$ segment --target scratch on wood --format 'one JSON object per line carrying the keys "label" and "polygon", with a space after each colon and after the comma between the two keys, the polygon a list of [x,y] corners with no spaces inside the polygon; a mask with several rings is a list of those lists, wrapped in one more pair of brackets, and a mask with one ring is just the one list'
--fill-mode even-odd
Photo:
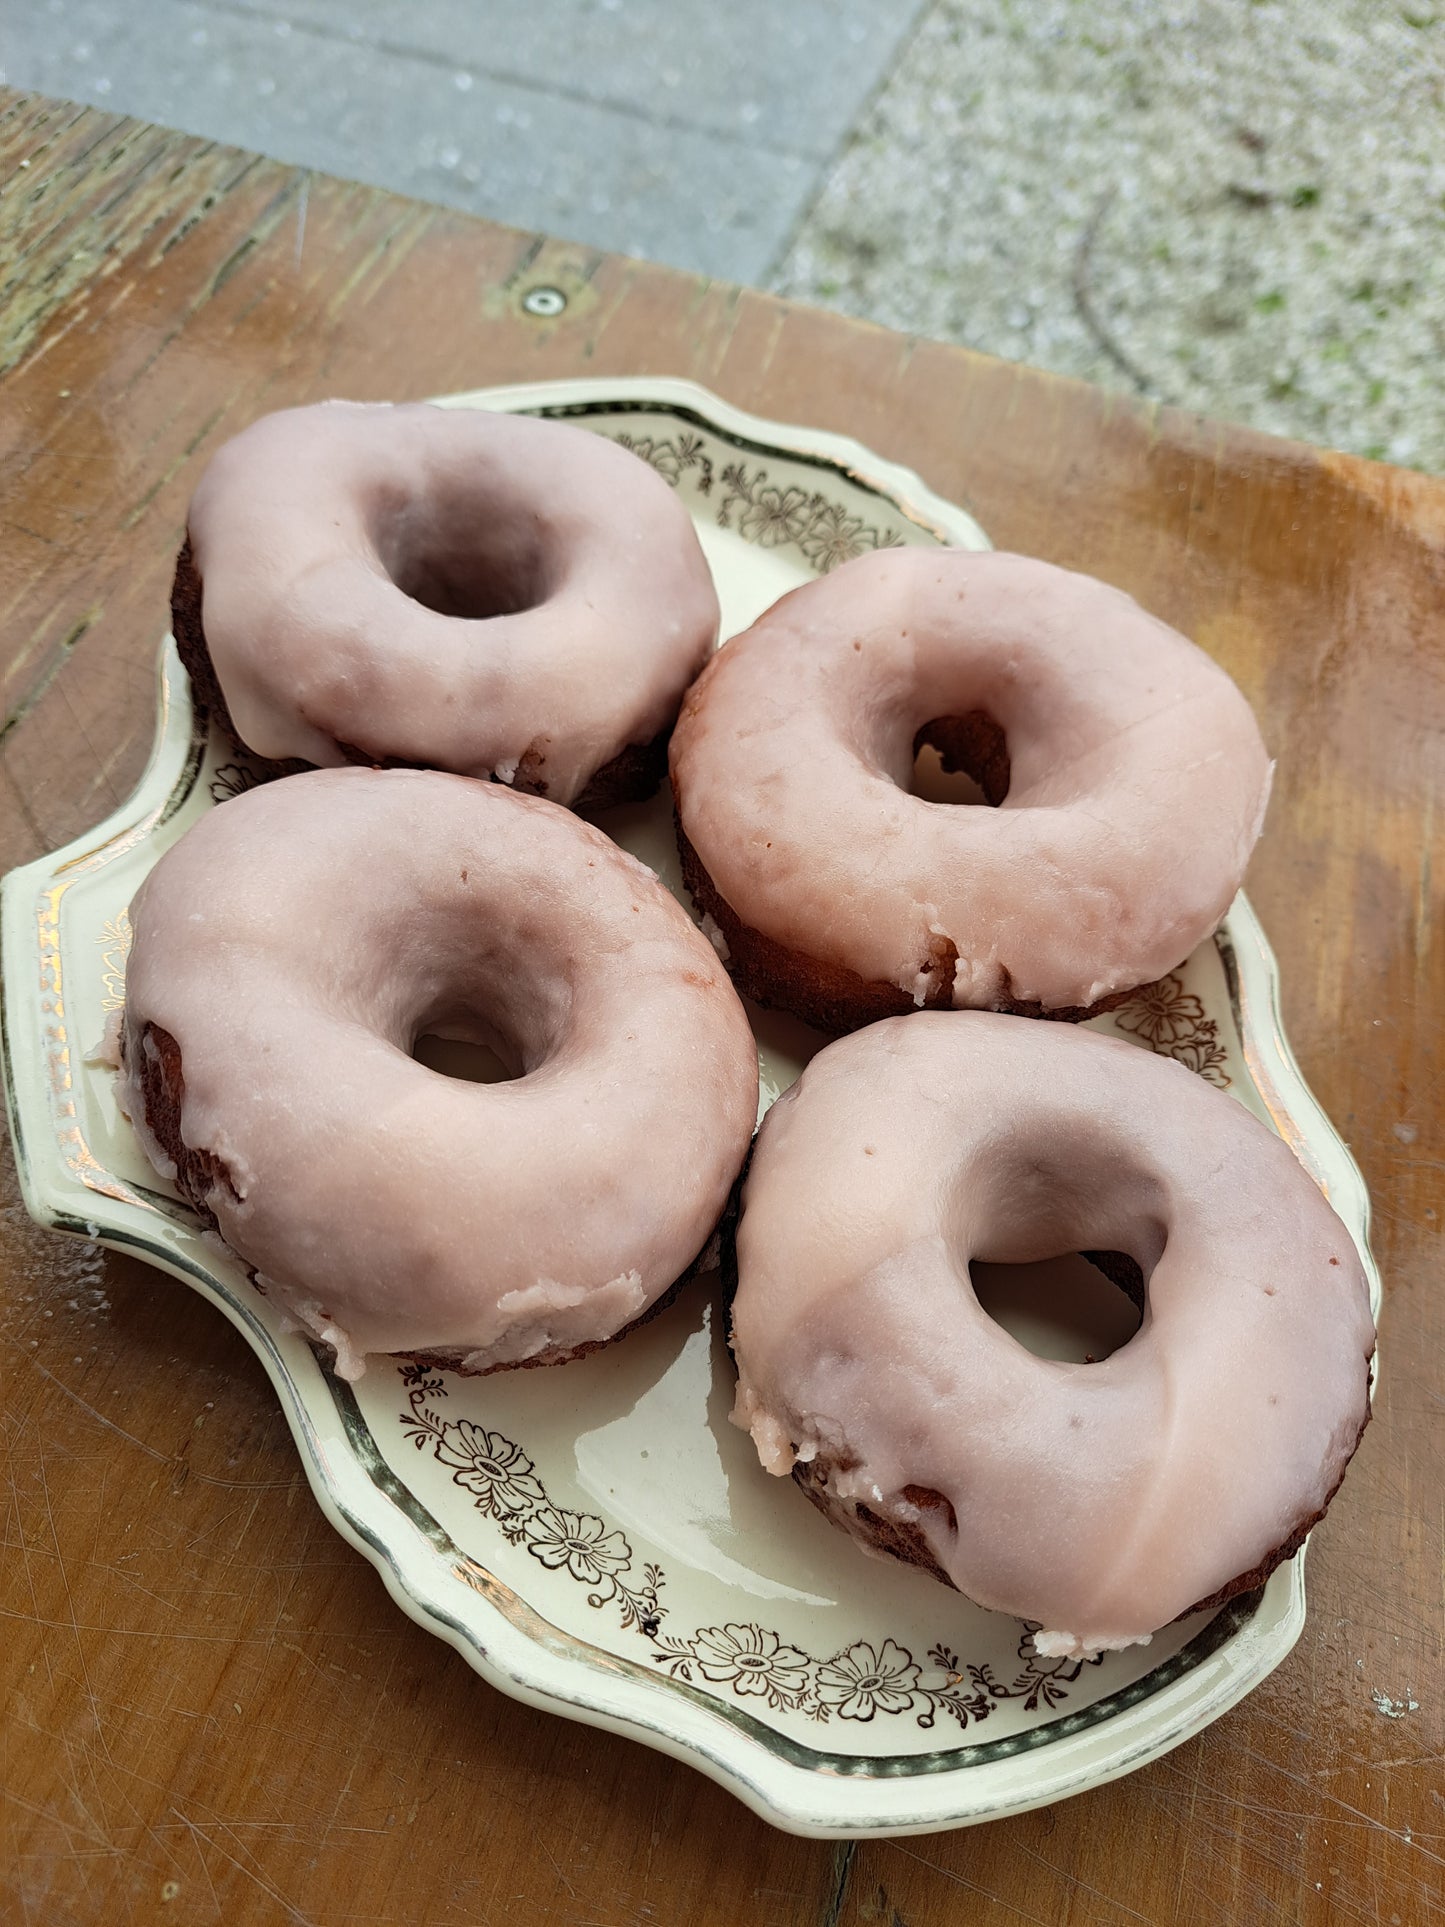
{"label": "scratch on wood", "polygon": [[153,502],[190,458],[227,411],[224,404],[210,414],[199,429],[121,520],[121,529],[128,531],[135,527]]}
{"label": "scratch on wood", "polygon": [[[1445,1763],[1445,1752],[1436,1752],[1417,1756],[1404,1756],[1399,1758],[1369,1761],[1369,1771],[1381,1773],[1394,1769],[1408,1769]],[[1359,1762],[1353,1762],[1347,1765],[1343,1764],[1317,1770],[1315,1778],[1327,1778],[1341,1772],[1359,1770]]]}
{"label": "scratch on wood", "polygon": [[[1445,1858],[1431,1851],[1407,1830],[1394,1828],[1335,1795],[1318,1788],[1311,1779],[1292,1771],[1236,1741],[1240,1751],[1247,1757],[1296,1785],[1306,1789],[1313,1795],[1323,1792],[1323,1798],[1342,1813],[1349,1815],[1354,1823],[1411,1847],[1436,1865],[1445,1867]],[[1331,1824],[1340,1825],[1337,1818]]]}
{"label": "scratch on wood", "polygon": [[208,291],[211,296],[218,294],[257,245],[257,237],[253,234],[247,236],[220,265],[211,278]]}
{"label": "scratch on wood", "polygon": [[46,1456],[42,1445],[38,1458],[38,1467],[47,1519],[69,1619],[69,1629],[73,1636],[82,1684],[100,1745],[108,1764],[114,1765],[100,1716],[99,1706],[90,1675],[84,1642],[77,1616],[62,1543],[55,1523],[46,1467]]}
{"label": "scratch on wood", "polygon": [[[263,1874],[231,1852],[202,1825],[173,1806],[171,1811],[182,1825],[186,1826],[198,1841],[203,1841],[270,1897],[299,1927],[313,1927],[313,1923]],[[205,1825],[229,1834],[242,1854],[254,1863],[255,1857],[229,1826],[217,1816],[210,1816]]]}
{"label": "scratch on wood", "polygon": [[[362,284],[373,277],[392,252],[397,236],[405,230],[406,222],[402,221],[387,230],[360,259],[346,279],[328,298],[326,314],[333,319],[342,313]],[[402,250],[396,258],[404,258],[406,250]]]}
{"label": "scratch on wood", "polygon": [[1082,1879],[1079,1875],[1051,1860],[1045,1855],[1016,1841],[1014,1849],[1028,1859],[1045,1868],[1067,1886],[1091,1895],[1128,1919],[1144,1923],[1144,1927],[1155,1927],[1151,1919],[1099,1888]]}
{"label": "scratch on wood", "polygon": [[1415,949],[1416,972],[1423,1008],[1427,983],[1433,909],[1432,894],[1432,858],[1434,795],[1433,790],[1427,790],[1424,803],[1415,923]]}
{"label": "scratch on wood", "polygon": [[310,170],[303,172],[297,206],[297,223],[293,261],[294,270],[300,271],[304,246],[307,215],[309,203]]}
{"label": "scratch on wood", "polygon": [[[61,308],[84,298],[87,287],[122,258],[137,251],[157,228],[176,219],[177,182],[184,174],[195,179],[196,197],[172,231],[171,246],[252,169],[265,165],[256,159],[186,137],[83,110],[56,128],[37,102],[0,147],[0,172],[13,154],[45,159],[49,200],[37,195],[7,218],[7,258],[13,265],[0,290],[0,373],[17,365],[46,334]],[[104,198],[91,198],[87,212],[96,237],[92,246],[75,245],[76,183],[97,181],[109,175]],[[95,150],[109,140],[114,143],[99,162]]]}
{"label": "scratch on wood", "polygon": [[913,1861],[945,1880],[981,1897],[1015,1917],[1030,1923],[1032,1927],[1056,1927],[1056,1921],[1025,1911],[991,1889],[970,1880],[894,1840],[882,1843],[883,1851],[897,1853]]}
{"label": "scratch on wood", "polygon": [[168,1456],[164,1453],[128,1432],[101,1413],[79,1394],[66,1385],[37,1359],[31,1361],[33,1369],[96,1422],[160,1462],[169,1463]]}
{"label": "scratch on wood", "polygon": [[[61,683],[57,692],[69,713],[73,727],[84,745],[91,763],[98,771],[102,763],[102,758],[71,695],[72,683]],[[122,800],[111,784],[106,782],[104,786],[110,798],[113,808]]]}
{"label": "scratch on wood", "polygon": [[545,1841],[538,1840],[545,1856],[554,1869],[558,1879],[573,1899],[577,1897],[575,1888],[562,1867],[546,1845]]}
{"label": "scratch on wood", "polygon": [[839,1920],[857,1850],[857,1841],[847,1841],[838,1844],[834,1849],[834,1880],[832,1890],[821,1920],[821,1927],[836,1927]]}
{"label": "scratch on wood", "polygon": [[507,279],[514,281],[528,270],[538,258],[547,241],[545,234],[537,234],[527,239]]}
{"label": "scratch on wood", "polygon": [[624,307],[635,285],[637,272],[632,264],[627,263],[610,298],[604,301],[595,317],[590,339],[593,352],[602,341],[617,315]]}
{"label": "scratch on wood", "polygon": [[34,709],[64,667],[75,647],[100,618],[102,612],[101,605],[95,603],[60,640],[50,661],[39,680],[15,706],[0,728],[0,746]]}
{"label": "scratch on wood", "polygon": [[757,366],[756,377],[760,380],[770,369],[780,342],[784,333],[787,319],[786,312],[780,309],[771,318],[772,325],[766,347]]}
{"label": "scratch on wood", "polygon": [[0,761],[0,776],[19,816],[28,830],[31,841],[30,856],[38,855],[50,846],[50,841],[43,832],[30,800],[14,777],[6,761]]}

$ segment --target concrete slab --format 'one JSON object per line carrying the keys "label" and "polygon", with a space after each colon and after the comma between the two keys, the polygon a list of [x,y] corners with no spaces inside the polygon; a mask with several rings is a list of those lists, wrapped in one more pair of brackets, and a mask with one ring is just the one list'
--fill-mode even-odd
{"label": "concrete slab", "polygon": [[923,8],[920,0],[730,0],[703,6],[678,0],[439,0],[402,8],[391,0],[222,0],[222,9],[412,55],[429,53],[452,67],[638,114],[649,120],[716,132],[753,146],[830,160]]}
{"label": "concrete slab", "polygon": [[744,0],[734,10],[680,8],[659,0],[546,0],[532,9],[444,0],[406,11],[369,0],[301,0],[292,13],[172,0],[48,0],[44,7],[7,9],[0,24],[0,69],[11,83],[97,104],[500,220],[730,279],[756,282],[776,258],[815,188],[822,157],[834,150],[916,11],[916,0],[889,0],[877,14],[864,0],[801,0],[785,8]]}
{"label": "concrete slab", "polygon": [[937,0],[822,191],[773,281],[780,290],[890,324],[1288,434],[1428,469],[1445,464],[1445,7],[1432,0],[1385,6],[1381,0],[1093,0]]}

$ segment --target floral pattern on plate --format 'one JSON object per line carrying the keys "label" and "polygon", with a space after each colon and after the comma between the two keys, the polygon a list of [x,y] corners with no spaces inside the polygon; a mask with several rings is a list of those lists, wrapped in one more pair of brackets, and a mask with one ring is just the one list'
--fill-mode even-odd
{"label": "floral pattern on plate", "polygon": [[[0,931],[11,1133],[27,1207],[46,1225],[150,1258],[225,1311],[261,1358],[280,1397],[316,1498],[339,1532],[378,1566],[402,1609],[455,1645],[497,1688],[685,1756],[779,1826],[825,1836],[923,1831],[990,1818],[1079,1791],[1164,1752],[1216,1717],[1281,1661],[1304,1622],[1299,1561],[1226,1612],[1100,1662],[1040,1661],[1020,1623],[982,1612],[919,1575],[865,1561],[784,1482],[768,1481],[727,1419],[727,1356],[703,1285],[625,1343],[553,1373],[511,1373],[479,1381],[425,1373],[403,1382],[378,1360],[355,1390],[338,1380],[143,1160],[95,1047],[122,997],[129,904],[152,862],[203,812],[250,788],[264,773],[196,724],[185,675],[169,643],[162,658],[157,748],[134,796],[89,835],[6,878]],[[568,418],[630,443],[671,481],[691,511],[718,582],[727,634],[745,627],[782,592],[854,554],[896,543],[986,545],[976,524],[905,471],[844,438],[762,422],[683,382],[635,379],[543,385],[448,398],[445,405],[503,407]],[[1367,1258],[1365,1193],[1351,1160],[1300,1080],[1278,1027],[1273,960],[1242,898],[1214,941],[1096,1027],[1184,1061],[1279,1128],[1340,1208]],[[608,828],[676,887],[678,863],[664,804],[618,814]],[[797,1034],[760,1021],[765,1097],[787,1088],[808,1050]]]}

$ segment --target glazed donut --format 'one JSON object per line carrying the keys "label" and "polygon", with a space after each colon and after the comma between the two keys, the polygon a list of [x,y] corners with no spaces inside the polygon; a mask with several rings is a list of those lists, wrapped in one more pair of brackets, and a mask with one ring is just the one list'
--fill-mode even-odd
{"label": "glazed donut", "polygon": [[[1218,924],[1236,891],[1262,824],[1272,770],[1251,712],[1234,683],[1198,649],[1110,586],[1024,557],[912,547],[863,557],[787,595],[715,657],[688,695],[670,750],[685,879],[741,990],[837,1031],[926,1005],[989,1008],[1072,1020],[1096,1013],[1177,966]],[[927,741],[978,781],[991,808],[931,802],[908,793],[917,749]]]}
{"label": "glazed donut", "polygon": [[[478,1373],[508,1365],[554,1363],[595,1347],[647,1315],[709,1242],[749,1143],[758,1101],[757,1053],[742,1007],[710,948],[652,873],[588,824],[549,803],[444,773],[348,769],[307,773],[258,788],[206,814],[160,860],[134,899],[122,1037],[121,1102],[149,1153],[293,1319],[334,1349],[340,1376],[359,1377],[367,1353],[400,1353]],[[427,1068],[410,1054],[424,1033],[488,1043],[518,1073],[510,1082],[474,1085]]]}
{"label": "glazed donut", "polygon": [[[1325,1511],[1366,1424],[1373,1329],[1366,1280],[1351,1236],[1284,1143],[1236,1102],[1170,1059],[1091,1033],[989,1013],[935,1014],[886,1021],[825,1048],[764,1118],[742,1194],[732,1335],[739,1376],[735,1413],[769,1471],[792,1474],[828,1515],[867,1545],[924,1567],[980,1604],[1037,1622],[1040,1654],[1077,1656],[1142,1642],[1173,1619],[1259,1584]],[[970,1260],[1024,1263],[1077,1250],[1103,1254],[1111,1276],[1145,1282],[1143,1326],[1099,1363],[1063,1363],[1034,1356],[982,1311],[970,1284]]]}
{"label": "glazed donut", "polygon": [[652,793],[664,770],[665,740],[683,693],[716,644],[719,604],[689,515],[661,477],[627,449],[578,427],[473,408],[332,402],[268,415],[225,444],[209,463],[192,500],[172,598],[173,631],[200,701],[244,747],[279,764],[401,763],[488,777],[563,804],[596,807]]}

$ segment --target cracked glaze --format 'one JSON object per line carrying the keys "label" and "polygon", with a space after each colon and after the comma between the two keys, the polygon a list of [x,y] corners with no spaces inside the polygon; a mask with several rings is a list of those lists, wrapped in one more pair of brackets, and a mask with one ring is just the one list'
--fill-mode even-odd
{"label": "cracked glaze", "polygon": [[[1070,1655],[1133,1645],[1261,1563],[1328,1503],[1367,1417],[1367,1365],[1374,1337],[1365,1277],[1349,1233],[1285,1145],[1238,1104],[1173,1062],[1096,1034],[989,1013],[928,1013],[880,1023],[823,1050],[764,1119],[743,1194],[733,1338],[740,1376],[735,1416],[773,1473],[815,1460],[834,1495],[923,1535],[937,1564],[977,1603],[1040,1622],[1039,1652]],[[1148,1282],[1145,1318],[1135,1337],[1097,1364],[1036,1358],[983,1312],[969,1284],[969,1260],[1022,1264],[1074,1250],[1123,1250],[1139,1261]],[[916,1502],[904,1488],[941,1493],[954,1511]]]}

